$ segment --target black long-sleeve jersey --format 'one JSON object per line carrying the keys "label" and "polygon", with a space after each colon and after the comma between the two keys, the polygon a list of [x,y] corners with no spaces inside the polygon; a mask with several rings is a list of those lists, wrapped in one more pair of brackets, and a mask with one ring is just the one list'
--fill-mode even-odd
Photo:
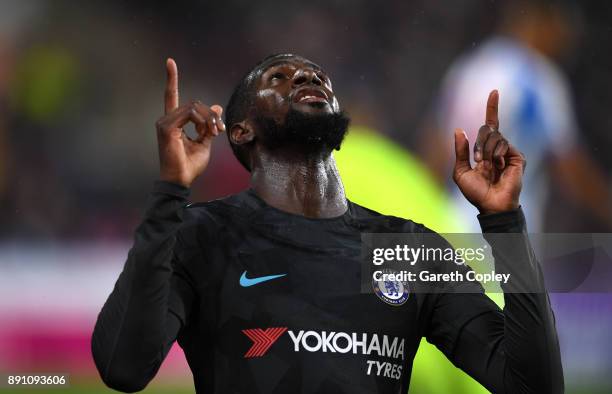
{"label": "black long-sleeve jersey", "polygon": [[[127,392],[140,391],[153,377],[176,339],[186,355],[198,393],[407,393],[412,363],[422,336],[439,348],[450,360],[490,390],[501,393],[563,393],[563,376],[553,315],[546,292],[506,293],[503,312],[486,296],[477,282],[471,291],[412,294],[396,306],[382,301],[378,296],[361,292],[361,232],[434,234],[424,226],[408,220],[382,215],[349,201],[347,213],[337,218],[313,219],[280,211],[266,204],[251,190],[212,202],[188,204],[188,189],[170,183],[157,182],[148,202],[144,220],[135,233],[135,241],[124,268],[97,321],[91,342],[94,360],[104,382],[114,389]],[[491,239],[496,264],[511,258],[504,267],[544,288],[541,273],[527,238],[523,213],[519,210],[478,217],[484,233],[519,233],[522,241],[511,245]]]}

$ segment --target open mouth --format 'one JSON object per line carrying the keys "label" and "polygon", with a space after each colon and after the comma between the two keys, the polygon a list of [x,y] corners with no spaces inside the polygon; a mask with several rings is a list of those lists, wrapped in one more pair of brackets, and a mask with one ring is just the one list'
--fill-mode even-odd
{"label": "open mouth", "polygon": [[318,89],[312,88],[303,88],[296,93],[293,98],[293,102],[298,103],[328,103],[328,98],[326,94],[322,91]]}

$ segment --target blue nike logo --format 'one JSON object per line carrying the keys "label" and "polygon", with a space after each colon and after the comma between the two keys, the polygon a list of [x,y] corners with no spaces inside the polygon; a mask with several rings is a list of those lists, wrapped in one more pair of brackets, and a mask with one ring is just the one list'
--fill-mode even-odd
{"label": "blue nike logo", "polygon": [[242,287],[249,287],[264,282],[285,276],[287,274],[281,274],[265,276],[260,277],[256,278],[248,278],[246,277],[247,271],[244,271],[240,278],[240,282],[239,282]]}

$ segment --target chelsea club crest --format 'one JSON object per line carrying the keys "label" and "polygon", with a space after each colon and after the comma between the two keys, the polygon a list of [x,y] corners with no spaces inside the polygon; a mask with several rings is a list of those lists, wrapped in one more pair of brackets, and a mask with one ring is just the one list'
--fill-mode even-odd
{"label": "chelsea club crest", "polygon": [[409,287],[407,282],[396,280],[389,280],[387,274],[395,274],[395,272],[391,270],[386,269],[382,271],[382,275],[379,275],[379,280],[372,278],[372,284],[374,292],[381,300],[390,305],[397,306],[403,305],[409,299]]}

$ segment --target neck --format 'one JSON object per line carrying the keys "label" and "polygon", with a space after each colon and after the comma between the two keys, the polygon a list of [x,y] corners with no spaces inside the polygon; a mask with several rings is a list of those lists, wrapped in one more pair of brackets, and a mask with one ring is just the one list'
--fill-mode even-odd
{"label": "neck", "polygon": [[311,218],[327,218],[340,216],[345,213],[348,207],[342,183],[334,159],[330,153],[315,155],[301,155],[294,152],[279,155],[277,150],[273,156],[268,152],[259,151],[256,162],[252,165],[251,186],[258,196],[268,204],[283,211]]}

